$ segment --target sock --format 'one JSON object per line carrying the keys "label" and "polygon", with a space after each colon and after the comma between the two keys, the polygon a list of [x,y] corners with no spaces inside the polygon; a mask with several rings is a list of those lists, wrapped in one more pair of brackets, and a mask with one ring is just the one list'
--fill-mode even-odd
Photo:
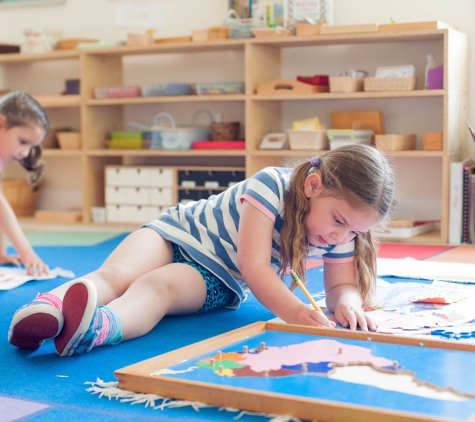
{"label": "sock", "polygon": [[62,300],[58,297],[56,295],[49,293],[39,293],[33,302],[39,301],[50,305],[62,311]]}
{"label": "sock", "polygon": [[122,325],[119,317],[116,312],[109,308],[105,306],[101,305],[98,309],[102,314],[102,326],[94,343],[94,347],[108,344],[115,345],[121,342],[123,338],[122,335]]}

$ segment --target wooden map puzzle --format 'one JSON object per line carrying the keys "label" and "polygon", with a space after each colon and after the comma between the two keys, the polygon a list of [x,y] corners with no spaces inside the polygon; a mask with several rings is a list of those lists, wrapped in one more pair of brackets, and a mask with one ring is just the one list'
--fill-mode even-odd
{"label": "wooden map puzzle", "polygon": [[259,412],[288,415],[303,419],[326,421],[367,421],[382,418],[386,421],[440,421],[444,420],[465,421],[473,420],[475,413],[475,385],[467,375],[475,366],[475,346],[430,339],[425,340],[383,334],[326,329],[260,322],[115,371],[121,389]]}

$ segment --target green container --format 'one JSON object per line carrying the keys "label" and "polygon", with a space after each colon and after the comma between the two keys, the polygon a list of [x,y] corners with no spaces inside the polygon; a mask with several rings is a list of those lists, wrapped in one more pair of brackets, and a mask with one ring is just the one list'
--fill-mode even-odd
{"label": "green container", "polygon": [[122,140],[127,139],[125,140],[136,139],[143,139],[143,132],[135,131],[112,131],[111,134],[111,140]]}

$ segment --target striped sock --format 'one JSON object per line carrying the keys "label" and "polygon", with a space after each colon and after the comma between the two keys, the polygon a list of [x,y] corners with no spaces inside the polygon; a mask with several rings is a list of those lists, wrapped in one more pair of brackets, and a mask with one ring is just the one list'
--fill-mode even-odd
{"label": "striped sock", "polygon": [[121,342],[123,338],[122,335],[122,325],[119,317],[116,312],[109,308],[105,306],[99,306],[99,310],[102,314],[102,326],[94,343],[94,347],[108,344],[115,345]]}
{"label": "striped sock", "polygon": [[33,302],[41,302],[53,306],[59,310],[62,311],[62,300],[55,295],[50,293],[39,293]]}

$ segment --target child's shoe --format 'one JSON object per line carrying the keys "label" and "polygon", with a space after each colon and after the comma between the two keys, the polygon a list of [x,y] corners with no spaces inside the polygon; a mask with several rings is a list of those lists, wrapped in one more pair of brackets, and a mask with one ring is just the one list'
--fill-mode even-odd
{"label": "child's shoe", "polygon": [[38,295],[34,300],[16,311],[13,317],[8,334],[8,340],[12,345],[24,349],[37,350],[46,339],[55,337],[60,333],[63,327],[63,316],[61,312],[61,301],[58,297],[47,293]]}
{"label": "child's shoe", "polygon": [[97,293],[95,285],[89,280],[85,279],[81,279],[69,287],[63,299],[63,311],[64,323],[63,330],[54,340],[57,353],[62,356],[70,356],[87,352],[91,349],[102,325],[102,315],[97,306]]}

